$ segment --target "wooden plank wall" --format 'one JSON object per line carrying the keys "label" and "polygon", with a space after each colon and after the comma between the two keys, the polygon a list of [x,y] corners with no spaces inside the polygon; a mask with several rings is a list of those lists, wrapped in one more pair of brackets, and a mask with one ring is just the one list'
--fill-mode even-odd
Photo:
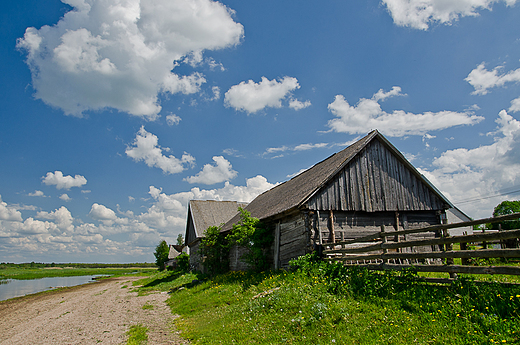
{"label": "wooden plank wall", "polygon": [[[350,240],[381,232],[381,225],[385,225],[385,231],[390,232],[396,230],[396,219],[399,219],[399,230],[422,228],[427,226],[440,224],[440,219],[435,211],[416,211],[400,212],[396,218],[396,212],[355,212],[333,211],[334,242],[338,242],[342,240]],[[329,212],[321,211],[319,219],[319,227],[322,237],[324,243],[329,243],[333,241],[331,234],[332,233]],[[433,238],[437,235],[434,233],[422,233],[418,234],[411,234],[394,238],[388,238],[388,242]],[[436,249],[429,247],[413,247],[416,252],[429,252]]]}
{"label": "wooden plank wall", "polygon": [[194,270],[201,271],[203,270],[202,265],[202,259],[199,250],[200,241],[196,241],[193,245],[189,247],[189,261],[190,265]]}
{"label": "wooden plank wall", "polygon": [[328,210],[359,211],[373,212],[384,211],[439,210],[443,208],[443,202],[438,196],[382,144],[378,140],[374,140],[362,151],[319,192],[307,202],[310,210]]}
{"label": "wooden plank wall", "polygon": [[280,222],[280,248],[279,253],[280,267],[285,268],[289,266],[289,262],[290,260],[306,254],[308,249],[309,244],[308,242],[309,236],[308,229],[306,229],[304,218],[302,214],[298,214]]}
{"label": "wooden plank wall", "polygon": [[249,269],[250,268],[248,264],[243,261],[242,256],[247,252],[247,248],[240,246],[235,245],[230,248],[229,256],[229,260],[230,270],[233,271],[245,271]]}

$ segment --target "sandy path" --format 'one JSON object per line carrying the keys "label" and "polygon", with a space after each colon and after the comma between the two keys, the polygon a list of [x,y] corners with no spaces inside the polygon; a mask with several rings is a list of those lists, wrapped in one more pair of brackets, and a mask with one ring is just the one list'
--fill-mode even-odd
{"label": "sandy path", "polygon": [[[173,318],[169,309],[165,302],[168,297],[167,293],[156,293],[145,296],[137,296],[137,292],[130,292],[132,281],[140,279],[136,277],[113,278],[68,289],[64,291],[40,295],[30,296],[0,303],[0,344],[107,344],[125,344],[128,337],[126,333],[131,325],[139,324],[148,327],[149,344],[188,344],[188,342],[180,338],[177,333],[171,331]],[[154,306],[143,309],[144,304]]]}

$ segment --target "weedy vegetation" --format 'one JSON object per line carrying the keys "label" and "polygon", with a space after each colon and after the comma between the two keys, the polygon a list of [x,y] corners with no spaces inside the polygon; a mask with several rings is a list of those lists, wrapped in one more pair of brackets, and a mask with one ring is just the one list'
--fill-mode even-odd
{"label": "weedy vegetation", "polygon": [[212,277],[192,273],[172,272],[160,272],[142,281],[141,294],[153,290],[169,291],[171,295],[168,301],[172,312],[181,316],[175,323],[184,336],[196,344],[359,344],[469,344],[520,343],[520,288],[516,285],[493,282],[478,283],[470,277],[463,277],[449,284],[425,284],[414,271],[396,272],[376,272],[358,268],[320,262],[310,254],[292,261],[290,271],[230,272]]}
{"label": "weedy vegetation", "polygon": [[128,334],[129,338],[126,344],[129,345],[143,345],[147,344],[148,340],[148,334],[147,336],[148,328],[139,324],[137,325],[132,325],[128,331],[127,332],[127,336]]}

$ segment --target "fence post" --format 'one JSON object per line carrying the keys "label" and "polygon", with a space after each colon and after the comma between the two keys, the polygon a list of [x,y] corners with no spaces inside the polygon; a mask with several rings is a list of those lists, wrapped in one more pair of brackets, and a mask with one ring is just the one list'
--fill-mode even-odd
{"label": "fence post", "polygon": [[[342,262],[344,265],[346,261],[345,258],[346,254],[344,253],[341,254],[342,258]],[[339,234],[341,234],[341,242],[344,242],[344,233],[343,231]],[[344,249],[345,248],[345,244],[342,244],[341,247],[341,249]]]}
{"label": "fence post", "polygon": [[[450,243],[444,245],[444,250],[442,251],[452,251],[452,244]],[[442,237],[450,237],[450,236],[447,229],[443,228],[442,231]],[[453,258],[446,258],[446,265],[452,265],[455,263],[454,262]],[[456,273],[451,272],[450,273],[449,272],[450,278],[457,279],[457,277],[458,277]],[[443,224],[446,224],[448,220],[444,219],[442,221]]]}
{"label": "fence post", "polygon": [[[382,245],[386,243],[387,243],[387,238],[385,234],[385,226],[383,225],[381,225],[381,231]],[[383,254],[387,254],[388,250],[386,248],[382,248]],[[387,263],[387,259],[383,258],[382,261],[382,263],[383,265]]]}

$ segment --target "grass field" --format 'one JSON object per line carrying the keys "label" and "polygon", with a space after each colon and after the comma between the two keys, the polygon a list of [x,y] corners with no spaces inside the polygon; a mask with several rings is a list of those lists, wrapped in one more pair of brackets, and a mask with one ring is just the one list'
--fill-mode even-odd
{"label": "grass field", "polygon": [[168,302],[173,313],[181,316],[175,323],[184,336],[196,344],[425,344],[469,344],[520,343],[520,287],[497,283],[478,283],[463,277],[457,282],[447,285],[422,284],[411,271],[402,274],[370,272],[365,270],[343,268],[338,265],[325,265],[304,260],[300,262],[300,270],[256,273],[232,272],[209,279],[199,275],[170,272],[161,272],[139,282],[143,287],[139,288],[140,293],[146,293],[151,290],[171,291],[171,296]]}
{"label": "grass field", "polygon": [[114,268],[107,267],[105,268],[64,268],[60,267],[38,268],[27,268],[16,267],[12,268],[6,268],[0,269],[0,280],[5,279],[17,279],[21,280],[38,279],[48,277],[62,277],[75,276],[98,275],[105,275],[114,276],[133,273],[151,273],[157,271],[157,269],[151,268],[141,268],[137,267],[121,268],[120,267]]}

